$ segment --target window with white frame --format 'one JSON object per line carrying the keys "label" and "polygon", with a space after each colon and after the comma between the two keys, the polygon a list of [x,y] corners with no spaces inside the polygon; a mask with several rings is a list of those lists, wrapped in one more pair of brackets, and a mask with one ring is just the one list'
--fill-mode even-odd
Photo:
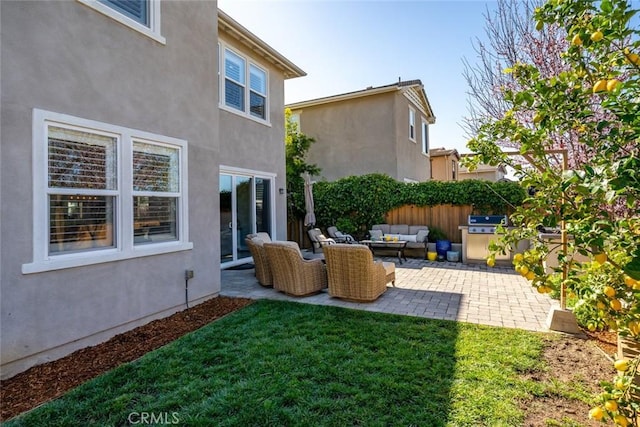
{"label": "window with white frame", "polygon": [[163,44],[167,41],[160,35],[160,0],[77,0],[78,2],[90,7],[95,10]]}
{"label": "window with white frame", "polygon": [[34,250],[34,263],[23,266],[24,273],[42,271],[187,249],[193,247],[188,241],[186,171],[186,141],[112,125],[41,110],[34,110]]}
{"label": "window with white frame", "polygon": [[292,126],[292,131],[297,134],[301,133],[300,122],[300,113],[292,113],[290,116],[290,122]]}
{"label": "window with white frame", "polygon": [[150,0],[98,0],[102,3],[114,9],[137,22],[145,26],[149,26],[149,17],[148,13]]}
{"label": "window with white frame", "polygon": [[223,50],[224,71],[223,98],[224,100],[223,105],[237,111],[252,117],[262,120],[268,120],[267,113],[267,107],[268,95],[267,91],[268,83],[268,75],[265,69],[262,68],[248,59],[226,47]]}
{"label": "window with white frame", "polygon": [[427,154],[428,154],[429,150],[428,143],[428,123],[423,120],[422,123],[421,135],[422,141],[422,153]]}
{"label": "window with white frame", "polygon": [[409,108],[409,139],[413,141],[415,141],[415,110],[411,108]]}

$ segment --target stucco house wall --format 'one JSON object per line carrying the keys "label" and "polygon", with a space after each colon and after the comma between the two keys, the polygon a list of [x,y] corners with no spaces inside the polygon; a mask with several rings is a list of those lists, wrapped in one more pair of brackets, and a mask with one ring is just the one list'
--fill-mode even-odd
{"label": "stucco house wall", "polygon": [[[428,181],[430,176],[429,156],[423,152],[421,122],[433,124],[435,120],[419,80],[372,88],[360,91],[286,105],[298,117],[301,132],[315,139],[308,152],[307,161],[318,165],[322,170],[319,178],[333,181],[347,176],[374,173],[384,173],[400,181]],[[415,142],[409,139],[409,106],[415,110]],[[408,90],[413,97],[422,101],[426,106],[427,114],[423,111],[425,107],[413,102],[407,95]],[[415,93],[422,93],[421,97]]]}
{"label": "stucco house wall", "polygon": [[459,180],[475,179],[484,180],[495,182],[505,179],[506,175],[505,171],[501,168],[484,165],[479,165],[477,169],[473,172],[469,172],[466,168],[460,168],[459,176],[460,176]]}
{"label": "stucco house wall", "polygon": [[326,105],[322,105],[305,108],[300,115],[300,128],[306,135],[314,137],[316,141],[309,150],[307,160],[311,164],[316,164],[322,169],[321,178],[331,181],[350,175],[361,175],[375,172],[388,174],[393,177],[397,176],[398,163],[395,139],[395,124],[393,95],[388,93],[364,98],[351,99]]}
{"label": "stucco house wall", "polygon": [[456,181],[460,180],[459,173],[459,162],[460,156],[457,151],[458,150],[452,149],[437,148],[430,150],[431,166],[431,176],[433,180],[444,181]]}
{"label": "stucco house wall", "polygon": [[[286,199],[286,191],[281,195],[278,190],[286,187],[286,164],[283,150],[284,138],[284,80],[282,72],[265,59],[255,54],[242,43],[220,30],[219,35],[223,45],[231,48],[236,52],[251,58],[257,64],[268,71],[268,97],[269,107],[267,123],[237,114],[230,109],[220,109],[220,142],[224,149],[220,153],[219,161],[221,165],[258,172],[264,172],[276,175],[274,181],[276,204],[274,239],[286,240],[286,224],[287,220]],[[223,99],[224,94],[220,93],[215,99]]]}
{"label": "stucco house wall", "polygon": [[[220,110],[218,27],[219,22],[217,2],[160,2],[161,18],[160,37],[150,37],[79,1],[0,1],[1,69],[0,233],[0,338],[1,377],[7,378],[34,365],[61,357],[75,350],[104,341],[118,333],[186,308],[185,270],[194,270],[194,277],[188,281],[188,301],[190,306],[218,295],[220,288],[220,235],[219,175],[221,164],[260,170],[277,175],[276,186],[284,187],[284,174],[283,71],[269,64],[269,127]],[[46,150],[47,138],[38,139],[40,126],[35,123],[42,111],[90,124],[116,126],[143,133],[185,141],[186,167],[181,163],[183,195],[188,204],[185,212],[189,230],[174,247],[171,241],[164,250],[135,252],[96,262],[94,258],[70,267],[56,261],[36,260],[37,248],[47,243],[33,229],[47,229],[48,225],[39,223],[35,207],[47,199],[35,176],[48,173],[37,170],[36,153]],[[286,234],[286,200],[276,192],[277,238]],[[263,45],[267,56],[280,55]],[[305,75],[294,69],[294,76]]]}
{"label": "stucco house wall", "polygon": [[[428,154],[424,153],[422,149],[422,130],[421,121],[428,121],[427,117],[419,110],[418,106],[413,103],[405,96],[402,93],[394,92],[395,115],[396,151],[398,160],[398,164],[396,173],[394,177],[400,181],[413,181],[422,182],[430,180],[431,172],[431,166]],[[409,113],[411,107],[415,112],[415,137],[412,141],[409,136]]]}

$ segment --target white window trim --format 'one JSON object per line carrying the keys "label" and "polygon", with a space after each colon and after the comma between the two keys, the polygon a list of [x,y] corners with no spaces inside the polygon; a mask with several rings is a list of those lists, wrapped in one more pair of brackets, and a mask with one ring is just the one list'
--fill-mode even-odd
{"label": "white window trim", "polygon": [[[22,265],[22,273],[27,274],[89,265],[193,249],[193,243],[188,241],[189,235],[188,214],[188,141],[53,112],[33,109],[33,117],[32,165],[33,169],[33,261]],[[48,179],[47,130],[48,124],[68,128],[79,128],[100,134],[117,135],[119,139],[118,152],[118,204],[114,214],[116,247],[83,252],[52,255],[48,253],[49,240],[48,227],[49,219],[47,195]],[[134,140],[178,147],[180,151],[180,196],[178,206],[178,240],[141,245],[133,245],[133,202],[132,169],[122,165],[130,165],[132,161]]]}
{"label": "white window trim", "polygon": [[[408,131],[409,135],[409,140],[415,143],[416,141],[416,111],[413,107],[409,107],[409,123]],[[413,127],[413,135],[411,135],[411,130]],[[412,116],[413,118],[413,123],[412,120]]]}
{"label": "white window trim", "polygon": [[78,2],[87,6],[142,34],[164,45],[166,44],[166,40],[161,34],[161,23],[160,0],[149,0],[149,25],[148,27],[123,14],[109,6],[102,3],[97,0],[77,0]]}
{"label": "white window trim", "polygon": [[[261,124],[271,127],[270,118],[270,102],[271,98],[270,89],[270,75],[268,67],[263,65],[221,41],[219,43],[219,108],[226,111],[254,121]],[[225,100],[225,49],[227,49],[245,60],[245,86],[244,103],[246,111],[242,111],[226,105]],[[255,116],[250,113],[250,72],[249,74],[250,65],[257,67],[264,71],[266,76],[265,120]]]}
{"label": "white window trim", "polygon": [[[261,171],[236,167],[230,166],[220,165],[219,170],[219,176],[224,174],[228,175],[243,176],[253,178],[261,178],[270,179],[272,182],[271,195],[273,201],[277,200],[276,197],[276,182],[277,174],[275,173]],[[276,218],[276,207],[277,203],[272,203],[270,213],[271,217],[271,228],[273,237],[277,235]],[[227,265],[231,267],[231,264]]]}
{"label": "white window trim", "polygon": [[422,153],[424,154],[428,154],[429,150],[429,146],[428,133],[429,126],[428,122],[423,119],[421,119],[421,123]]}

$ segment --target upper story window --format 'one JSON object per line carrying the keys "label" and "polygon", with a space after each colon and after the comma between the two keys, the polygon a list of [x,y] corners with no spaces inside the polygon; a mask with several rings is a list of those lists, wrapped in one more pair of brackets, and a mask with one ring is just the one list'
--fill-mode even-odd
{"label": "upper story window", "polygon": [[149,6],[149,0],[99,0],[104,4],[114,9],[128,17],[148,27],[149,25],[149,18],[148,14]]}
{"label": "upper story window", "polygon": [[193,247],[188,241],[187,189],[184,183],[187,175],[186,141],[40,110],[34,110],[33,150],[34,154],[34,263],[22,265],[25,273],[78,266],[187,249]]}
{"label": "upper story window", "polygon": [[456,160],[452,160],[452,169],[451,167],[452,173],[452,180],[455,181],[457,180],[457,162]]}
{"label": "upper story window", "polygon": [[415,110],[411,108],[409,108],[409,139],[413,141],[415,141]]}
{"label": "upper story window", "polygon": [[429,153],[428,134],[428,123],[423,120],[422,123],[421,135],[422,141],[422,153],[427,154]]}
{"label": "upper story window", "polygon": [[160,33],[160,0],[76,0],[79,2],[94,9],[99,12],[163,44],[167,41]]}
{"label": "upper story window", "polygon": [[223,50],[224,72],[223,97],[224,101],[223,105],[231,109],[251,117],[266,121],[268,120],[267,112],[268,98],[268,75],[266,70],[230,49],[225,47]]}
{"label": "upper story window", "polygon": [[300,122],[300,114],[298,113],[292,113],[290,116],[290,121],[292,129],[291,128],[292,132],[297,134],[301,133]]}

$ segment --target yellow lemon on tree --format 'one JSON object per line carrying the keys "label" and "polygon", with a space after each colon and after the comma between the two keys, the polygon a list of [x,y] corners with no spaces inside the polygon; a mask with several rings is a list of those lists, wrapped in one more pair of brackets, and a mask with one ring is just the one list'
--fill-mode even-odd
{"label": "yellow lemon on tree", "polygon": [[613,417],[613,419],[614,423],[618,425],[623,427],[627,427],[629,424],[629,422],[625,416],[619,414]]}
{"label": "yellow lemon on tree", "polygon": [[610,306],[613,310],[618,311],[619,311],[622,309],[622,305],[620,301],[619,300],[614,298],[610,302]]}
{"label": "yellow lemon on tree", "polygon": [[628,53],[627,55],[626,53],[626,58],[629,62],[630,63],[636,65],[640,65],[640,55],[639,55],[635,53]]}
{"label": "yellow lemon on tree", "polygon": [[600,265],[604,264],[607,260],[607,255],[604,253],[598,253],[594,255],[594,257],[595,261],[599,263]]}
{"label": "yellow lemon on tree", "polygon": [[603,310],[607,307],[606,306],[602,301],[598,301],[596,305],[596,306],[599,310]]}
{"label": "yellow lemon on tree", "polygon": [[583,42],[582,41],[579,34],[576,34],[572,39],[571,44],[575,46],[581,46]]}
{"label": "yellow lemon on tree", "polygon": [[529,270],[527,266],[524,265],[519,267],[521,268],[517,271],[523,276],[526,276],[528,274]]}
{"label": "yellow lemon on tree", "polygon": [[533,123],[540,123],[544,118],[544,114],[542,114],[538,112],[538,113],[535,114],[533,118]]}
{"label": "yellow lemon on tree", "polygon": [[632,288],[633,287],[638,283],[636,280],[631,277],[627,275],[624,276],[624,281],[625,285]]}
{"label": "yellow lemon on tree", "polygon": [[607,80],[601,80],[597,81],[592,90],[594,94],[595,93],[605,91],[607,88]]}
{"label": "yellow lemon on tree", "polygon": [[495,259],[492,257],[491,257],[487,259],[486,264],[490,267],[494,267],[495,265]]}
{"label": "yellow lemon on tree", "polygon": [[621,359],[614,361],[614,366],[617,371],[619,371],[623,372],[627,370],[629,365],[627,360]]}
{"label": "yellow lemon on tree", "polygon": [[536,277],[535,273],[532,271],[528,271],[526,275],[525,274],[526,279],[531,281],[532,280]]}
{"label": "yellow lemon on tree", "polygon": [[603,290],[604,294],[610,298],[614,298],[616,294],[616,292],[614,288],[610,286],[605,286]]}
{"label": "yellow lemon on tree", "polygon": [[604,408],[608,411],[613,412],[617,411],[618,407],[618,405],[616,401],[614,400],[607,400],[604,404]]}
{"label": "yellow lemon on tree", "polygon": [[513,258],[513,262],[516,264],[520,263],[523,261],[524,257],[522,254],[523,253],[516,253]]}
{"label": "yellow lemon on tree", "polygon": [[632,335],[636,336],[640,334],[640,321],[638,321],[634,320],[634,321],[629,322],[627,326]]}
{"label": "yellow lemon on tree", "polygon": [[620,84],[620,81],[616,79],[612,79],[607,81],[607,91],[611,92],[612,91]]}
{"label": "yellow lemon on tree", "polygon": [[591,34],[590,38],[593,42],[597,42],[603,39],[603,33],[599,30],[595,32]]}
{"label": "yellow lemon on tree", "polygon": [[618,390],[624,390],[626,387],[624,380],[622,378],[618,378],[615,383],[614,387]]}
{"label": "yellow lemon on tree", "polygon": [[599,407],[593,407],[589,412],[589,418],[599,421],[603,418],[604,414],[604,411]]}

